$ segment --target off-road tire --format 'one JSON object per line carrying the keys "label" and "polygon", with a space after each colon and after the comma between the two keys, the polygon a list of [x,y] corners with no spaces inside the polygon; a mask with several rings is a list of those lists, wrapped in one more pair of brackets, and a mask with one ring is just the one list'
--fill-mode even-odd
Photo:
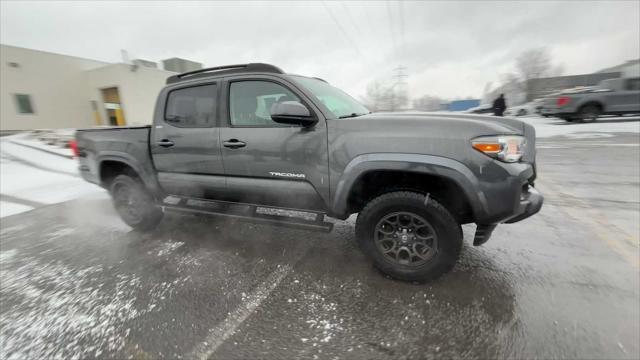
{"label": "off-road tire", "polygon": [[[115,177],[110,185],[110,191],[115,208],[122,220],[133,229],[141,231],[148,231],[154,229],[162,219],[164,214],[153,197],[147,190],[137,177],[129,174],[123,174]],[[128,195],[124,194],[128,191]]]}
{"label": "off-road tire", "polygon": [[591,122],[595,122],[600,114],[601,114],[601,110],[598,106],[594,105],[586,105],[580,109],[579,116],[580,122],[586,123]]}
{"label": "off-road tire", "polygon": [[[359,214],[356,223],[356,238],[363,252],[373,260],[374,266],[384,273],[394,278],[407,281],[424,282],[434,279],[449,271],[454,267],[462,248],[462,232],[460,226],[447,209],[435,200],[419,193],[406,191],[395,191],[386,193],[375,198],[369,202]],[[376,244],[375,238],[376,228],[381,220],[390,214],[401,213],[406,213],[414,214],[425,220],[435,232],[437,240],[435,253],[427,262],[418,266],[404,265],[389,259]]]}

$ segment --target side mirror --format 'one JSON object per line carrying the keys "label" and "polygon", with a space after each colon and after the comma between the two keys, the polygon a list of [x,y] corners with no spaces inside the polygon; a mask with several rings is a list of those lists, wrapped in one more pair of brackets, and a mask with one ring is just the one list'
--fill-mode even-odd
{"label": "side mirror", "polygon": [[271,107],[270,114],[272,120],[278,123],[294,125],[298,125],[306,127],[314,125],[317,121],[306,107],[298,101],[284,101],[282,102],[276,103]]}

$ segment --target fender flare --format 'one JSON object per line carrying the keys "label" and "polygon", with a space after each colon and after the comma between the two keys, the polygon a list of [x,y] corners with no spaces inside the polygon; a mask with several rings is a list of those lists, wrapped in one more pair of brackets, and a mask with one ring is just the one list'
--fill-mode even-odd
{"label": "fender flare", "polygon": [[122,163],[132,168],[137,173],[144,184],[153,194],[160,194],[160,188],[153,171],[150,171],[144,168],[136,158],[127,153],[116,151],[102,151],[96,160],[97,165],[97,177],[101,183],[101,170],[103,162],[108,161],[113,161]]}
{"label": "fender flare", "polygon": [[578,112],[576,113],[581,113],[582,109],[588,106],[594,106],[599,107],[602,113],[606,111],[605,107],[604,102],[599,100],[600,99],[591,99],[581,103],[580,103],[576,110]]}
{"label": "fender flare", "polygon": [[459,186],[471,207],[474,217],[478,218],[487,213],[487,205],[485,197],[481,191],[478,179],[464,164],[448,158],[437,156],[406,153],[371,153],[357,156],[348,163],[336,185],[335,190],[332,195],[332,208],[334,215],[338,218],[345,218],[349,216],[348,212],[347,201],[352,188],[363,175],[372,171],[401,171],[432,175],[451,180]]}

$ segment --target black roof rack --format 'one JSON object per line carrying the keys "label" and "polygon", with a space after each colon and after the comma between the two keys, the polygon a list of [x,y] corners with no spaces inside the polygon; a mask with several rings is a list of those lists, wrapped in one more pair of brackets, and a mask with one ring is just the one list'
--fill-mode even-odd
{"label": "black roof rack", "polygon": [[185,80],[209,76],[212,73],[216,73],[216,75],[224,73],[257,72],[262,72],[284,74],[283,70],[273,65],[262,63],[250,63],[248,64],[241,64],[221,66],[201,69],[175,75],[168,77],[166,83],[169,84],[176,83]]}

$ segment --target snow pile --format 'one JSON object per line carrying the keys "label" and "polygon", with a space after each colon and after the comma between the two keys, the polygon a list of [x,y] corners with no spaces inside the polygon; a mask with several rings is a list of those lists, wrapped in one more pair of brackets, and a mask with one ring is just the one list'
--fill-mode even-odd
{"label": "snow pile", "polygon": [[26,133],[20,133],[6,137],[6,140],[10,141],[14,143],[20,144],[35,148],[41,149],[48,152],[56,153],[63,156],[68,157],[73,156],[71,148],[64,148],[57,146],[49,145],[35,138],[32,134]]}
{"label": "snow pile", "polygon": [[3,138],[0,144],[0,218],[31,210],[38,206],[68,201],[89,194],[104,192],[101,188],[85,181],[79,176],[77,161],[56,155],[14,144],[8,139]]}
{"label": "snow pile", "polygon": [[541,138],[557,136],[570,136],[573,134],[588,133],[592,134],[615,133],[640,133],[640,117],[623,117],[601,118],[592,123],[572,123],[556,118],[547,118],[539,116],[533,117],[517,117],[516,119],[533,125],[536,129],[537,138]]}

